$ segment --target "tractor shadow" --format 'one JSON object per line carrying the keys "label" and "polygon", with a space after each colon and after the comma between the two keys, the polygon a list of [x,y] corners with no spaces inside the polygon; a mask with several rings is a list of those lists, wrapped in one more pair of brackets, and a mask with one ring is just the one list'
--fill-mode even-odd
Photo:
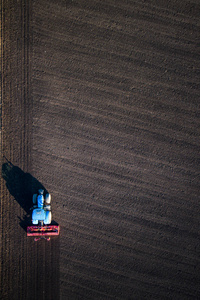
{"label": "tractor shadow", "polygon": [[31,222],[31,209],[33,205],[32,201],[32,197],[35,192],[36,194],[39,189],[43,189],[46,194],[48,192],[42,184],[35,178],[30,174],[23,171],[18,167],[12,164],[12,163],[8,161],[2,165],[2,175],[3,179],[6,181],[6,186],[9,192],[15,199],[23,209],[26,213],[27,215],[22,219],[19,217],[21,227],[26,230],[27,225],[32,223]]}

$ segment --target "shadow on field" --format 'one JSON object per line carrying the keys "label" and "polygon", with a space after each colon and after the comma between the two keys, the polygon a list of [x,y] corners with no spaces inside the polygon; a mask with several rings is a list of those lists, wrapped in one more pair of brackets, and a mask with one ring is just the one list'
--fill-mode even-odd
{"label": "shadow on field", "polygon": [[8,161],[2,165],[2,176],[5,181],[6,181],[6,185],[10,193],[20,205],[28,215],[24,217],[24,220],[20,219],[20,225],[25,229],[27,225],[30,221],[30,216],[29,216],[31,212],[30,210],[33,205],[32,202],[32,194],[37,193],[38,189],[43,189],[47,194],[47,191],[41,183],[35,178],[30,174],[23,171],[18,167],[12,164],[12,163]]}

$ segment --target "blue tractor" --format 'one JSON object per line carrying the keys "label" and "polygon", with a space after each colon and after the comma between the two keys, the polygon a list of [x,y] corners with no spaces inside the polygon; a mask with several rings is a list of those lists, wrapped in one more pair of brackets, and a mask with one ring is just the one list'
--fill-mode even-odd
{"label": "blue tractor", "polygon": [[47,193],[44,197],[44,190],[40,189],[39,191],[38,189],[38,194],[34,194],[33,197],[32,225],[27,227],[27,236],[31,236],[35,237],[34,241],[38,241],[42,238],[47,239],[48,241],[50,240],[50,236],[58,236],[60,232],[60,226],[57,224],[51,224],[52,220],[51,205],[51,195]]}
{"label": "blue tractor", "polygon": [[38,224],[42,226],[51,224],[52,219],[51,206],[51,195],[47,193],[44,198],[44,190],[40,189],[39,191],[38,189],[38,194],[34,194],[33,197],[33,203],[32,222],[33,225],[38,225]]}

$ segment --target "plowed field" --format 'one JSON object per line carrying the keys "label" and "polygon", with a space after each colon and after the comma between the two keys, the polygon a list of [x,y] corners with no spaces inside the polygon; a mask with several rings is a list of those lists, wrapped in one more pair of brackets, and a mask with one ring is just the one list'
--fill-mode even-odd
{"label": "plowed field", "polygon": [[[200,148],[199,77],[200,57],[199,53],[200,5],[198,0],[167,1],[73,0],[7,0],[1,2],[1,87],[1,155],[2,161],[1,192],[1,299],[31,300],[79,300],[116,299],[120,300],[157,299],[200,299],[200,189],[199,160]],[[61,235],[48,241],[42,240],[38,242],[26,237],[26,226],[30,224],[31,218],[32,194],[42,187],[52,194],[53,219],[61,226]]]}

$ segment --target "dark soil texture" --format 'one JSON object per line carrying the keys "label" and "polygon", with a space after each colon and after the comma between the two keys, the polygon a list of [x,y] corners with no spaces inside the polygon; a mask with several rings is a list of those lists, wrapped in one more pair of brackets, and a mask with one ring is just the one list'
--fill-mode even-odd
{"label": "dark soil texture", "polygon": [[[177,300],[200,299],[200,154],[199,70],[200,66],[199,36],[200,30],[200,4],[198,0],[169,1],[165,0],[123,0],[6,0],[1,2],[1,198],[0,206],[1,234],[1,285],[1,299],[24,300],[80,300],[107,300],[172,299]],[[52,195],[53,220],[59,224],[61,229],[60,236],[35,242],[33,238],[26,236],[26,227],[31,224],[32,196],[40,187]]]}

